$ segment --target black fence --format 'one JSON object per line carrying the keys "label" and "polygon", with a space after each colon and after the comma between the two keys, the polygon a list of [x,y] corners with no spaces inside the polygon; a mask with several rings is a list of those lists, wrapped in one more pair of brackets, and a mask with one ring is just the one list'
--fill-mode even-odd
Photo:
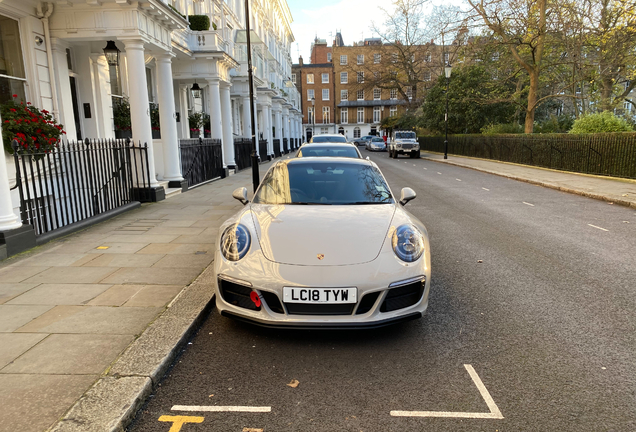
{"label": "black fence", "polygon": [[223,168],[223,160],[221,140],[209,138],[179,139],[181,166],[184,179],[187,180],[189,188],[214,179],[225,177],[225,171]]}
{"label": "black fence", "polygon": [[285,154],[289,153],[289,147],[288,138],[283,138],[283,149]]}
{"label": "black fence", "polygon": [[[567,134],[525,135],[458,135],[448,136],[448,154],[483,158],[582,173],[628,178],[636,178],[636,134],[624,133],[620,134],[589,134],[581,135]],[[444,153],[444,137],[419,137],[421,150]]]}
{"label": "black fence", "polygon": [[261,139],[260,141],[259,139],[259,151],[260,161],[264,161],[268,160],[268,148],[267,150],[268,145],[268,141],[266,140]]}
{"label": "black fence", "polygon": [[281,157],[280,143],[280,139],[274,139],[273,141],[274,153],[275,157]]}
{"label": "black fence", "polygon": [[72,224],[123,206],[134,201],[150,201],[150,182],[147,144],[137,146],[129,140],[119,139],[86,139],[78,142],[60,142],[56,150],[48,153],[20,154],[17,144],[14,140],[14,159],[16,171],[16,185],[20,198],[20,211],[22,223],[32,225],[37,236]]}
{"label": "black fence", "polygon": [[234,138],[235,158],[236,167],[237,171],[239,171],[249,167],[251,167],[252,140],[248,138]]}

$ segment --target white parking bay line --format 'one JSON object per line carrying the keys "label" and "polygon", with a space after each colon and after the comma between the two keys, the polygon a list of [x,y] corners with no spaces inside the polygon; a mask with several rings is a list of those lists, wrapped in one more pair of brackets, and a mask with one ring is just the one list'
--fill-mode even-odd
{"label": "white parking bay line", "polygon": [[437,172],[437,174],[441,175],[442,173],[441,172]]}
{"label": "white parking bay line", "polygon": [[427,168],[425,167],[422,169],[427,170]]}
{"label": "white parking bay line", "polygon": [[456,178],[456,182],[457,181],[461,182],[462,180],[458,178]]}
{"label": "white parking bay line", "polygon": [[491,412],[485,413],[463,412],[431,411],[391,411],[389,415],[397,417],[434,417],[457,418],[499,419],[503,419],[504,418],[488,391],[470,363],[464,365],[464,366],[475,384]]}
{"label": "white parking bay line", "polygon": [[527,202],[523,202],[523,204],[525,204],[529,206],[533,206],[533,207],[536,205]]}
{"label": "white parking bay line", "polygon": [[483,190],[490,191],[490,189],[483,187],[482,188]]}
{"label": "white parking bay line", "polygon": [[590,226],[606,232],[607,232],[610,230],[600,227],[590,224],[587,225]]}
{"label": "white parking bay line", "polygon": [[271,407],[269,406],[256,407],[252,406],[196,406],[180,405],[176,405],[171,408],[172,411],[204,412],[271,412]]}

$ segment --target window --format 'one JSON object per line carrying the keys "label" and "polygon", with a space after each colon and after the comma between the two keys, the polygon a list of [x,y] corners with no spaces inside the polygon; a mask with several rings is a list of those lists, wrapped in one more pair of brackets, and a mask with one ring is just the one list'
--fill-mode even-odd
{"label": "window", "polygon": [[347,101],[348,99],[348,90],[341,90],[341,101]]}
{"label": "window", "polygon": [[322,83],[329,83],[329,73],[322,73],[321,75]]}
{"label": "window", "polygon": [[313,124],[315,123],[314,114],[314,108],[312,107],[308,107],[308,123]]}
{"label": "window", "polygon": [[346,72],[341,72],[340,75],[340,80],[341,84],[347,84],[348,82],[348,73]]}
{"label": "window", "polygon": [[412,99],[412,87],[407,87],[406,90],[406,94],[409,100]]}
{"label": "window", "polygon": [[426,53],[424,57],[424,61],[427,62],[431,62],[431,55],[430,53]]}
{"label": "window", "polygon": [[425,71],[423,76],[423,80],[426,81],[431,81],[431,72],[429,71]]}
{"label": "window", "polygon": [[398,54],[396,53],[392,53],[392,55],[391,59],[392,63],[397,63],[398,59]]}
{"label": "window", "polygon": [[364,83],[364,71],[359,71],[361,72],[357,72],[357,82],[360,83]]}
{"label": "window", "polygon": [[496,61],[495,62],[499,60],[499,56],[500,57],[498,52],[494,52],[496,53],[493,53],[492,57],[492,61]]}
{"label": "window", "polygon": [[154,87],[152,77],[152,72],[150,68],[145,68],[146,76],[147,91],[149,102],[151,103],[155,102],[154,93]]}
{"label": "window", "polygon": [[373,122],[375,123],[379,123],[381,120],[381,108],[377,106],[373,108]]}
{"label": "window", "polygon": [[326,106],[323,106],[322,111],[322,116],[323,124],[327,124],[330,123],[330,107]]}
{"label": "window", "polygon": [[296,73],[292,74],[292,81],[295,85],[297,81],[296,80],[296,74],[294,74]]}
{"label": "window", "polygon": [[359,127],[355,127],[353,133],[353,137],[356,138],[360,138],[361,134],[360,132],[361,132]]}
{"label": "window", "polygon": [[357,110],[357,123],[364,123],[364,108],[362,107],[358,107]]}
{"label": "window", "polygon": [[397,106],[391,106],[390,109],[390,116],[392,117],[397,115]]}
{"label": "window", "polygon": [[18,21],[0,15],[0,47],[0,74],[5,75],[0,78],[0,103],[4,103],[13,100],[12,94],[17,94],[17,102],[24,101],[26,104],[26,95],[25,90],[26,78],[22,54],[22,49]]}
{"label": "window", "polygon": [[449,53],[444,53],[444,63],[447,64],[449,63]]}
{"label": "window", "polygon": [[374,79],[377,81],[379,81],[381,78],[381,72],[375,71],[374,70],[373,75]]}
{"label": "window", "polygon": [[325,134],[329,133],[328,128],[324,127],[321,127],[321,134]]}
{"label": "window", "polygon": [[342,108],[340,112],[341,114],[341,119],[340,119],[342,124],[347,124],[348,122],[348,109],[346,108]]}
{"label": "window", "polygon": [[332,60],[332,53],[327,53],[327,58],[328,62],[331,62]]}
{"label": "window", "polygon": [[358,90],[357,93],[357,100],[364,100],[364,90]]}
{"label": "window", "polygon": [[374,64],[379,64],[381,61],[381,54],[374,54]]}
{"label": "window", "polygon": [[359,54],[358,56],[357,54],[357,64],[359,65],[364,64],[364,55]]}
{"label": "window", "polygon": [[329,100],[329,89],[322,89],[322,100]]}
{"label": "window", "polygon": [[397,72],[395,71],[391,71],[390,74],[390,79],[394,81],[397,79]]}
{"label": "window", "polygon": [[339,127],[338,132],[340,134],[344,136],[345,135],[345,131],[343,127]]}
{"label": "window", "polygon": [[394,100],[397,99],[397,89],[391,89],[390,92],[390,99]]}
{"label": "window", "polygon": [[627,99],[624,103],[624,109],[626,113],[631,113],[632,109],[632,103],[628,100]]}
{"label": "window", "polygon": [[374,100],[380,100],[381,98],[381,89],[377,88],[374,88],[373,92],[373,96]]}
{"label": "window", "polygon": [[341,55],[340,58],[340,65],[347,65],[348,63],[348,59],[347,55]]}
{"label": "window", "polygon": [[307,74],[307,84],[314,84],[314,75],[313,73],[311,74]]}
{"label": "window", "polygon": [[314,89],[310,89],[308,90],[307,91],[307,96],[309,101],[310,101],[315,98]]}

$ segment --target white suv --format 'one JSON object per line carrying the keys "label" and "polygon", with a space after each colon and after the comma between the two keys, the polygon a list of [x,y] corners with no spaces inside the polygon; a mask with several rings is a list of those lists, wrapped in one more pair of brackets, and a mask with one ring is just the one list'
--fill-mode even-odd
{"label": "white suv", "polygon": [[392,135],[390,143],[388,145],[389,156],[393,158],[397,158],[398,154],[409,154],[411,158],[420,158],[420,147],[416,137],[416,133],[413,131],[394,131]]}

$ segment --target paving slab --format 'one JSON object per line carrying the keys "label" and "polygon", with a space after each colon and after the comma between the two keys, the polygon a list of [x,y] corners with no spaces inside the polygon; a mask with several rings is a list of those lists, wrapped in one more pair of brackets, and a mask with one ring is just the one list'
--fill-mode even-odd
{"label": "paving slab", "polygon": [[39,284],[32,283],[0,283],[0,305],[7,302],[13,298],[22,294],[33,288]]}
{"label": "paving slab", "polygon": [[[19,332],[91,334],[112,334],[139,335],[145,328],[163,309],[154,307],[125,307],[85,306],[57,306],[41,317],[18,329]],[[58,308],[68,308],[57,315]],[[12,307],[4,305],[2,307]]]}
{"label": "paving slab", "polygon": [[98,376],[84,375],[58,375],[0,374],[0,406],[2,406],[2,422],[0,422],[0,432],[41,432],[45,430],[57,421],[74,401],[78,399],[88,387],[96,380]]}
{"label": "paving slab", "polygon": [[126,234],[128,235],[113,235],[106,238],[103,242],[104,244],[113,243],[144,243],[148,244],[153,243],[170,243],[179,236],[177,235],[147,234],[142,234],[137,236],[133,236]]}
{"label": "paving slab", "polygon": [[73,375],[100,374],[135,338],[131,335],[105,335],[83,334],[53,334],[8,365],[0,370],[0,374],[44,374]]}
{"label": "paving slab", "polygon": [[49,305],[8,305],[0,305],[0,332],[13,332],[42,315],[54,307]]}
{"label": "paving slab", "polygon": [[123,306],[128,307],[161,307],[165,306],[183,289],[183,285],[145,285],[131,297]]}
{"label": "paving slab", "polygon": [[143,285],[114,285],[97,297],[89,302],[88,305],[97,306],[122,306],[127,302],[145,286]]}
{"label": "paving slab", "polygon": [[29,278],[42,272],[50,268],[47,266],[17,266],[13,265],[0,269],[0,282],[5,283],[11,283],[22,282]]}
{"label": "paving slab", "polygon": [[127,267],[142,268],[150,267],[165,256],[161,254],[101,254],[99,257],[89,261],[82,266],[87,267],[110,267],[125,268]]}
{"label": "paving slab", "polygon": [[[97,254],[131,254],[135,253],[150,244],[144,240],[139,239],[137,243],[126,243],[104,242],[98,244],[93,248],[88,251],[88,253]],[[96,249],[99,247],[101,249]]]}
{"label": "paving slab", "polygon": [[16,297],[5,304],[14,305],[80,305],[85,304],[112,286],[105,284],[42,284],[21,295]]}
{"label": "paving slab", "polygon": [[212,254],[206,254],[194,255],[167,255],[153,265],[153,267],[174,268],[205,268],[212,262],[213,258]]}
{"label": "paving slab", "polygon": [[28,334],[6,333],[0,333],[0,347],[4,347],[0,351],[0,374],[2,369],[14,360],[37,344],[49,335],[45,334]]}
{"label": "paving slab", "polygon": [[200,273],[202,269],[180,269],[180,271],[175,271],[174,269],[158,268],[136,269],[138,268],[122,268],[104,279],[102,283],[123,284],[160,284],[173,285],[180,284],[184,286],[190,283]]}
{"label": "paving slab", "polygon": [[43,252],[21,262],[21,265],[46,266],[57,267],[65,267],[70,266],[79,261],[86,258],[88,255],[84,253],[58,254],[54,254]]}
{"label": "paving slab", "polygon": [[56,283],[60,284],[71,283],[97,283],[117,270],[110,268],[88,267],[52,267],[37,274],[24,281],[28,283]]}
{"label": "paving slab", "polygon": [[178,255],[195,255],[203,253],[212,253],[215,247],[215,243],[173,243],[169,244],[159,244],[149,245],[136,253],[139,254],[155,254]]}

